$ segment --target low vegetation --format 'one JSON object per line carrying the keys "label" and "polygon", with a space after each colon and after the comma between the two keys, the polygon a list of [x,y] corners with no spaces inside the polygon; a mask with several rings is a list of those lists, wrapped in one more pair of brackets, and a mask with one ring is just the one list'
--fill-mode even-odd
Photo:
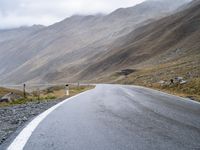
{"label": "low vegetation", "polygon": [[156,87],[155,83],[153,87],[157,88],[170,93],[184,97],[191,98],[189,99],[200,101],[200,78],[193,78],[195,79],[191,79],[188,83],[182,85],[178,84],[176,84],[169,86],[165,85],[167,86],[163,86],[157,85]]}
{"label": "low vegetation", "polygon": [[[0,103],[0,107],[12,106],[17,105],[23,104],[31,102],[35,102],[48,101],[60,99],[65,99],[80,93],[91,89],[95,87],[93,86],[89,86],[89,85],[87,86],[70,86],[69,89],[69,96],[66,96],[65,93],[65,86],[57,86],[51,87],[38,91],[33,91],[29,93],[26,93],[26,98],[24,98],[24,97],[11,102],[4,102]],[[1,96],[2,96],[8,93],[12,92],[20,95],[23,96],[23,92],[17,90],[1,88],[0,87],[1,91]]]}
{"label": "low vegetation", "polygon": [[23,92],[19,90],[12,89],[0,87],[0,97],[1,97],[7,94],[12,92],[17,94],[21,96],[23,96]]}
{"label": "low vegetation", "polygon": [[[139,67],[143,69],[138,69],[133,72],[127,76],[120,74],[117,72],[114,73],[109,76],[103,77],[99,79],[99,82],[103,82],[102,81],[106,82],[122,84],[128,84],[144,86],[151,88],[152,88],[176,95],[189,98],[193,100],[200,101],[200,55],[198,55],[192,58],[186,58],[182,59],[185,61],[180,60],[178,61],[172,61],[170,62],[148,67]],[[180,84],[176,83],[172,85],[170,84],[170,80],[175,78],[176,77],[181,77],[187,82],[183,84]],[[164,81],[168,83],[169,84],[162,85],[159,81]]]}

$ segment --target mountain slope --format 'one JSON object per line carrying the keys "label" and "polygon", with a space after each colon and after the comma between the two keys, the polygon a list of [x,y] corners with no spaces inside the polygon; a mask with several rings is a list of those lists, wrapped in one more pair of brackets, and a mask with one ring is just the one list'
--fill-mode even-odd
{"label": "mountain slope", "polygon": [[10,40],[22,37],[27,36],[35,32],[39,31],[45,27],[41,25],[34,25],[30,27],[23,27],[12,29],[0,30],[0,42],[10,41]]}
{"label": "mountain slope", "polygon": [[0,42],[0,52],[4,55],[0,55],[1,64],[0,65],[0,83],[20,83],[28,81],[31,82],[51,82],[60,80],[65,81],[74,81],[80,78],[79,73],[83,72],[86,68],[102,59],[101,56],[109,51],[109,48],[114,41],[123,36],[124,36],[138,27],[144,25],[170,13],[185,2],[178,1],[170,4],[169,1],[148,1],[130,8],[119,9],[109,15],[101,16],[73,16],[51,26],[47,27],[28,35],[15,38],[11,40]]}
{"label": "mountain slope", "polygon": [[[156,67],[165,70],[165,75],[167,71],[168,72],[172,72],[172,76],[184,75],[188,74],[194,74],[194,77],[198,77],[198,73],[200,73],[200,55],[200,2],[196,1],[190,3],[190,7],[182,11],[170,16],[166,17],[162,19],[139,28],[114,42],[115,47],[112,47],[109,53],[105,53],[100,61],[94,64],[81,73],[81,78],[89,79],[93,77],[86,74],[92,71],[96,74],[103,75],[107,72],[108,74],[116,71],[120,71],[120,68],[135,68],[140,69]],[[159,67],[163,65],[165,67],[164,69]],[[183,69],[177,69],[183,66]],[[160,80],[159,75],[158,76],[158,81]]]}

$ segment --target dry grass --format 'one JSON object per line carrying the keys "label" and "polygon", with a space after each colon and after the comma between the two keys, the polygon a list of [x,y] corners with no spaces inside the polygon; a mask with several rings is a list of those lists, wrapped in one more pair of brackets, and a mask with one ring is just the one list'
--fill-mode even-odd
{"label": "dry grass", "polygon": [[69,89],[69,96],[65,96],[65,87],[63,86],[54,86],[56,87],[52,87],[45,90],[41,92],[41,96],[43,97],[48,96],[53,96],[57,98],[70,97],[76,95],[80,93],[91,89],[95,87],[93,86],[70,86]]}
{"label": "dry grass", "polygon": [[[33,92],[28,94],[27,98],[22,98],[10,103],[4,102],[0,103],[0,107],[4,107],[18,105],[24,104],[30,102],[34,102],[47,101],[61,99],[65,99],[80,93],[91,89],[95,87],[93,86],[78,86],[80,87],[74,86],[70,86],[69,89],[69,94],[71,95],[67,96],[65,94],[65,87],[63,86],[53,86],[55,87],[51,87],[44,90],[38,91],[33,91]],[[12,92],[17,90],[13,90],[8,89],[4,90],[0,90],[2,91],[2,94],[7,94],[7,93],[12,91]],[[16,91],[21,95],[23,95],[24,94],[20,91]],[[3,87],[2,89],[4,89]]]}
{"label": "dry grass", "polygon": [[23,92],[19,90],[11,89],[0,87],[0,97],[12,92],[22,96],[23,94]]}
{"label": "dry grass", "polygon": [[190,98],[197,101],[200,101],[200,78],[194,78],[196,79],[192,79],[187,83],[182,85],[176,84],[169,86],[165,85],[167,86],[162,86],[154,84],[152,87],[158,89],[162,90],[169,93],[180,96]]}
{"label": "dry grass", "polygon": [[[200,57],[198,56],[195,57],[191,58],[183,58],[182,60],[174,61],[145,68],[139,69],[138,70],[127,77],[114,73],[109,76],[106,76],[106,78],[101,78],[101,81],[105,80],[104,81],[112,83],[127,84],[131,84],[144,86],[152,88],[166,92],[172,94],[184,97],[187,97],[200,102],[200,59],[196,59]],[[183,77],[187,82],[186,84],[180,85],[176,84],[172,86],[161,86],[158,82],[162,80],[169,82],[171,78],[172,79],[179,76]]]}

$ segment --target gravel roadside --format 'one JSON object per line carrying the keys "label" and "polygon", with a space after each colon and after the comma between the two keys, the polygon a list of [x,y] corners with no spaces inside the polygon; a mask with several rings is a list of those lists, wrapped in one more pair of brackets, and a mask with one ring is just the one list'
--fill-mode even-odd
{"label": "gravel roadside", "polygon": [[13,133],[20,127],[22,127],[26,122],[31,120],[32,118],[36,116],[53,106],[62,101],[63,100],[49,100],[51,101],[33,102],[25,104],[9,107],[4,107],[0,108],[0,145]]}

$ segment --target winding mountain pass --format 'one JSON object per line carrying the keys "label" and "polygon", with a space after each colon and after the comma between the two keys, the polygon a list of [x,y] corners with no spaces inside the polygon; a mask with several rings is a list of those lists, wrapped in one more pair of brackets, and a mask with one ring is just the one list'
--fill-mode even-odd
{"label": "winding mountain pass", "polygon": [[53,107],[34,119],[31,123],[29,123],[9,146],[8,150],[63,150],[67,149],[72,150],[121,150],[125,149],[128,150],[147,150],[151,149],[168,150],[183,150],[200,149],[200,104],[186,99],[174,96],[157,91],[137,86],[107,85],[97,85],[96,89],[91,90],[69,99]]}

